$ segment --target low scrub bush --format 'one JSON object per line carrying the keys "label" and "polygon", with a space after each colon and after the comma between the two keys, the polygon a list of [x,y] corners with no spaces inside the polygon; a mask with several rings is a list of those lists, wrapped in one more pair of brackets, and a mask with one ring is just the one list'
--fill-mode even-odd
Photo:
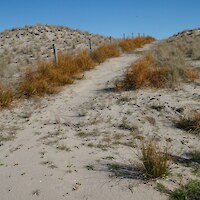
{"label": "low scrub bush", "polygon": [[170,161],[169,150],[167,147],[162,150],[158,145],[157,143],[151,140],[149,141],[142,141],[140,148],[140,155],[139,157],[142,163],[143,167],[145,173],[148,178],[156,178],[165,176],[168,173],[170,165]]}

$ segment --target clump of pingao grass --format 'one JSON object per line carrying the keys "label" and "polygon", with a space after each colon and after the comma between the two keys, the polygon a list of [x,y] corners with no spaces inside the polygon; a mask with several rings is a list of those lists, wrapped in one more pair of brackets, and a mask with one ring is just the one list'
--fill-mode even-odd
{"label": "clump of pingao grass", "polygon": [[140,147],[140,151],[139,158],[142,164],[142,166],[147,178],[157,178],[162,177],[168,174],[170,165],[170,159],[169,148],[167,148],[161,149],[156,142],[152,140],[148,141],[144,140],[143,142],[142,140]]}

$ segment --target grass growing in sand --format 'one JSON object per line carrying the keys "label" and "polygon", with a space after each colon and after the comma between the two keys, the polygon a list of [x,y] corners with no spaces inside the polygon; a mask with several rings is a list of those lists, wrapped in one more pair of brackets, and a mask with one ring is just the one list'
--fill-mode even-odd
{"label": "grass growing in sand", "polygon": [[[7,88],[0,88],[0,107],[6,107],[16,98],[38,96],[42,96],[46,94],[51,94],[57,92],[57,88],[64,85],[73,83],[75,79],[79,79],[83,78],[83,73],[87,70],[93,69],[97,63],[103,62],[107,59],[112,57],[116,57],[120,55],[120,44],[104,44],[93,51],[92,55],[87,51],[82,51],[76,54],[62,53],[62,52],[58,54],[58,63],[56,64],[53,60],[40,62],[35,69],[27,69],[23,77],[17,85],[14,92]],[[154,39],[147,37],[143,37],[139,38],[131,39],[133,41],[134,45],[131,47],[133,50],[138,47],[142,47],[144,45],[153,41]]]}
{"label": "grass growing in sand", "polygon": [[0,107],[8,107],[11,102],[13,101],[14,97],[14,92],[9,88],[7,88],[0,86]]}
{"label": "grass growing in sand", "polygon": [[105,61],[105,60],[109,58],[121,56],[120,55],[119,49],[117,45],[107,44],[105,45],[103,45],[98,48],[94,50],[92,57],[97,63],[101,63]]}
{"label": "grass growing in sand", "polygon": [[194,110],[192,110],[192,112],[191,110],[187,116],[181,116],[177,122],[175,122],[177,128],[179,128],[191,133],[200,135],[200,112],[198,112]]}
{"label": "grass growing in sand", "polygon": [[140,48],[146,44],[150,43],[154,41],[155,41],[155,39],[151,37],[147,36],[149,37],[143,37],[129,38],[122,40],[119,42],[119,47],[123,50],[121,51],[129,53],[131,52],[137,48]]}
{"label": "grass growing in sand", "polygon": [[166,147],[162,150],[154,141],[150,140],[151,141],[142,141],[140,148],[140,157],[139,157],[142,163],[144,170],[145,173],[148,178],[156,178],[165,176],[169,172],[170,162],[169,151]]}
{"label": "grass growing in sand", "polygon": [[189,181],[186,185],[182,185],[182,186],[171,193],[170,198],[172,200],[199,200],[200,194],[200,181],[196,180],[193,180]]}
{"label": "grass growing in sand", "polygon": [[128,90],[142,88],[146,87],[161,88],[169,88],[177,86],[180,82],[185,81],[194,82],[198,77],[198,73],[192,68],[191,67],[181,68],[174,66],[173,67],[169,65],[162,66],[158,63],[153,55],[148,55],[143,58],[137,62],[131,65],[125,76],[123,80],[116,83],[116,88],[119,90]]}

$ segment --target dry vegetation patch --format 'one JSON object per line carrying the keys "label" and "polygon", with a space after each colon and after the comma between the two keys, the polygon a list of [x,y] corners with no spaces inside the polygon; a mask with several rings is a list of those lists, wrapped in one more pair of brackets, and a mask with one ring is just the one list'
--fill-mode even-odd
{"label": "dry vegetation patch", "polygon": [[200,112],[198,112],[194,110],[193,110],[191,111],[190,111],[188,115],[183,116],[182,115],[176,123],[176,127],[192,133],[195,134],[200,134]]}
{"label": "dry vegetation patch", "polygon": [[107,44],[105,45],[103,45],[98,48],[94,50],[93,55],[94,56],[92,56],[95,61],[99,63],[101,63],[105,61],[106,59],[114,57],[118,57],[120,54],[119,49],[117,45]]}
{"label": "dry vegetation patch", "polygon": [[130,53],[128,52],[131,52],[137,48],[140,48],[146,44],[150,43],[156,40],[152,37],[146,36],[148,37],[143,37],[129,38],[122,40],[119,42],[119,46],[122,50],[122,51]]}
{"label": "dry vegetation patch", "polygon": [[167,147],[163,149],[161,149],[155,141],[149,140],[151,141],[142,141],[140,148],[140,159],[143,165],[144,170],[147,177],[150,178],[156,178],[165,176],[169,171],[170,163],[169,149]]}
{"label": "dry vegetation patch", "polygon": [[198,71],[187,63],[181,51],[177,48],[172,48],[164,42],[157,46],[154,50],[150,52],[137,62],[132,64],[126,74],[123,80],[116,83],[117,89],[128,90],[132,89],[136,89],[145,87],[162,88],[173,88],[178,86],[182,82],[195,82],[199,77]]}

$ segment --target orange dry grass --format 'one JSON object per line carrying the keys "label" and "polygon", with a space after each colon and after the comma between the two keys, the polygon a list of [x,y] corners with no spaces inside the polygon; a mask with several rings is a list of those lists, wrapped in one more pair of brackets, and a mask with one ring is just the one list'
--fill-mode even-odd
{"label": "orange dry grass", "polygon": [[131,65],[125,77],[121,82],[117,83],[116,88],[119,90],[124,90],[136,89],[144,87],[151,87],[158,88],[173,87],[178,83],[181,81],[188,81],[192,82],[198,78],[198,74],[194,69],[190,68],[184,69],[180,69],[173,67],[163,66],[159,66],[159,65],[151,55],[149,55],[138,61],[138,62]]}
{"label": "orange dry grass", "polygon": [[3,87],[4,86],[0,86],[0,107],[8,107],[11,102],[13,101],[14,97],[14,93],[11,89]]}
{"label": "orange dry grass", "polygon": [[154,59],[150,56],[146,56],[145,58],[132,65],[129,70],[125,78],[121,84],[120,83],[118,89],[127,89],[125,90],[132,89],[137,89],[143,87],[151,87],[162,88],[166,86],[168,74],[169,74],[170,70],[169,68],[165,67],[160,68],[156,66]]}
{"label": "orange dry grass", "polygon": [[75,58],[75,63],[82,71],[89,70],[95,67],[95,63],[88,52],[87,51],[83,51],[79,53]]}
{"label": "orange dry grass", "polygon": [[194,82],[197,78],[198,79],[199,76],[197,71],[195,69],[189,68],[187,70],[186,68],[185,74],[186,80],[190,82]]}
{"label": "orange dry grass", "polygon": [[50,61],[44,62],[39,64],[36,70],[37,71],[28,70],[26,71],[24,79],[20,84],[18,88],[20,92],[21,95],[25,95],[29,97],[33,95],[39,95],[50,94],[56,92],[55,87],[73,83],[73,78],[74,80],[78,73],[79,74],[94,67],[95,63],[94,62],[90,56],[86,51],[83,51],[76,55],[66,54],[60,53],[58,56],[58,64],[56,64],[52,61]]}
{"label": "orange dry grass", "polygon": [[133,39],[125,39],[121,41],[120,40],[119,47],[123,50],[121,51],[128,52],[132,52],[130,51],[134,50],[134,48]]}
{"label": "orange dry grass", "polygon": [[122,51],[126,52],[130,52],[136,49],[136,48],[140,48],[144,46],[144,45],[152,42],[156,40],[155,39],[151,37],[147,36],[149,37],[141,37],[131,38],[130,40],[130,38],[122,40],[119,42],[119,46],[122,50]]}
{"label": "orange dry grass", "polygon": [[98,48],[94,50],[93,54],[93,58],[96,62],[101,63],[105,61],[107,59],[113,57],[118,57],[120,54],[118,47],[116,45],[106,44],[108,45],[103,45]]}

